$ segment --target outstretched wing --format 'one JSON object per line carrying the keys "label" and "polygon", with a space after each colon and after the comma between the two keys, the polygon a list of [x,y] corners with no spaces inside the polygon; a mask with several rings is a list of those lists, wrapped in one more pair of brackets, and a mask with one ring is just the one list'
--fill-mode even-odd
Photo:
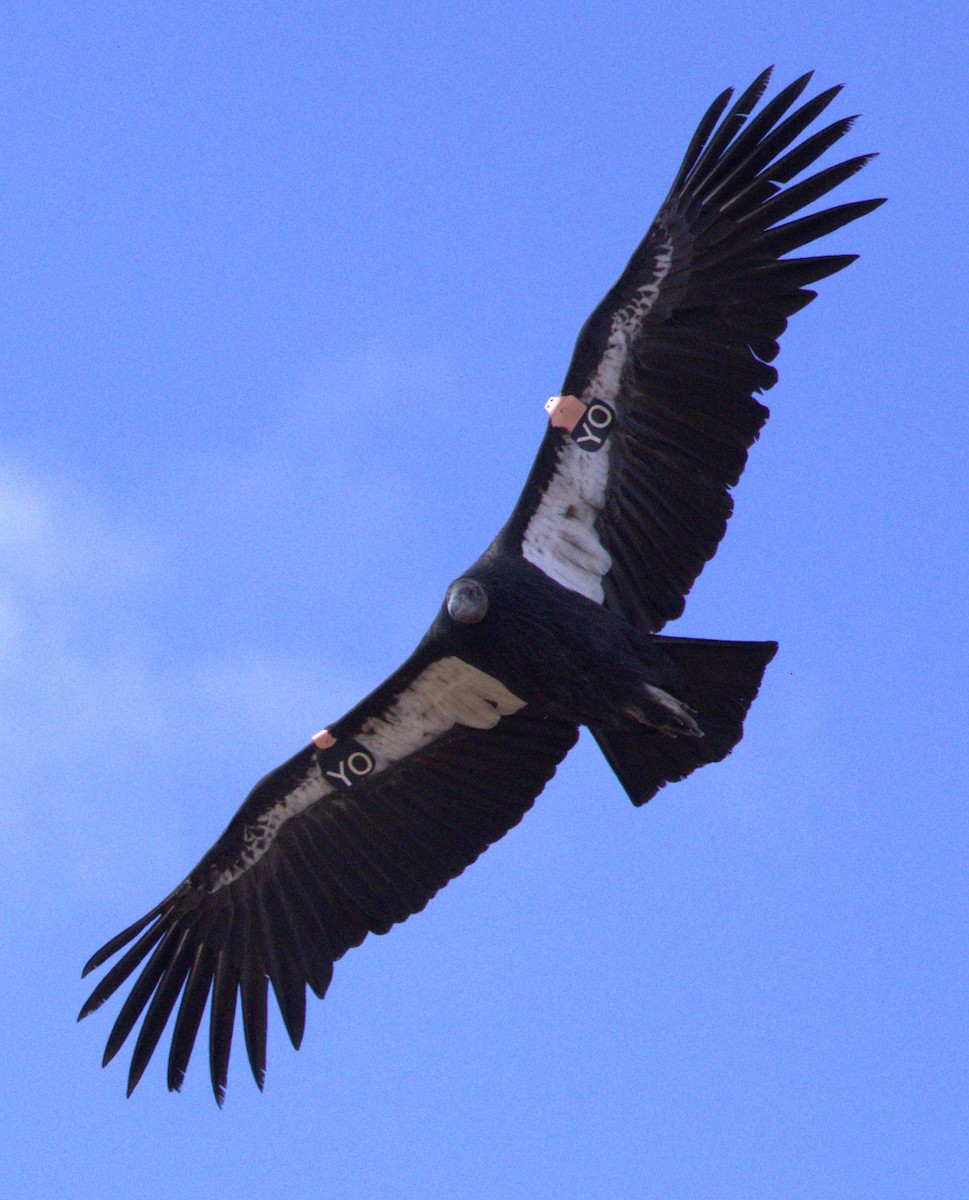
{"label": "outstretched wing", "polygon": [[768,70],[725,113],[733,91],[723,92],[701,121],[670,191],[650,229],[618,281],[585,323],[538,455],[520,500],[493,549],[521,554],[556,581],[616,611],[645,631],[655,631],[682,613],[686,594],[722,539],[733,504],[730,495],[769,411],[753,397],[777,382],[773,361],[788,318],[816,297],[809,285],[847,266],[857,256],[781,257],[873,210],[881,199],[846,204],[788,220],[859,170],[872,155],[861,156],[827,168],[795,184],[790,183],[849,130],[855,118],[842,119],[799,141],[801,135],[841,89],[836,86],[794,109],[811,76],[797,79],[748,121],[767,84]]}
{"label": "outstretched wing", "polygon": [[249,1061],[260,1088],[265,1074],[268,982],[272,984],[288,1034],[297,1048],[303,1035],[306,984],[322,998],[332,977],[333,963],[370,932],[382,933],[424,907],[431,897],[519,821],[577,739],[576,726],[538,716],[496,680],[454,656],[434,656],[422,648],[376,692],[258,784],[215,845],[183,882],[155,908],[100,949],[85,966],[85,974],[129,947],[104,976],[80,1012],[81,1018],[97,1008],[140,968],[107,1041],[105,1065],[141,1020],[129,1070],[128,1093],[136,1086],[178,1002],[168,1062],[168,1087],[180,1088],[210,994],[210,1072],[216,1099],[223,1100],[238,996]]}

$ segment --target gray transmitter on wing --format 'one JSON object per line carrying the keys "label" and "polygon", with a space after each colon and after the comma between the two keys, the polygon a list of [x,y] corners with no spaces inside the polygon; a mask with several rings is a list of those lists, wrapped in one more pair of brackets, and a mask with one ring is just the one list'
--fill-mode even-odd
{"label": "gray transmitter on wing", "polygon": [[682,613],[687,594],[724,535],[735,485],[769,412],[757,398],[778,381],[773,362],[789,318],[816,297],[811,285],[851,264],[854,255],[787,256],[875,209],[882,200],[859,201],[803,212],[866,165],[868,154],[803,174],[852,127],[851,116],[804,134],[841,89],[833,87],[801,103],[811,75],[800,77],[757,110],[771,73],[766,70],[735,100],[728,89],[706,111],[655,219],[621,276],[581,329],[560,393],[547,402],[548,421],[536,460],[508,521],[482,556],[449,587],[440,611],[411,657],[379,687],[257,784],[214,845],[174,891],[90,958],[85,974],[117,956],[80,1011],[88,1015],[134,976],[108,1037],[103,1062],[111,1060],[140,1021],[128,1075],[128,1093],[136,1086],[174,1012],[166,1082],[179,1090],[208,1005],[209,1067],[215,1097],[222,1104],[238,1006],[249,1063],[260,1088],[265,1076],[269,986],[296,1047],[304,1031],[307,986],[321,998],[331,983],[334,964],[348,949],[408,918],[522,818],[586,725],[633,804],[642,805],[662,787],[726,757],[737,744],[776,643],[677,638],[659,632]]}

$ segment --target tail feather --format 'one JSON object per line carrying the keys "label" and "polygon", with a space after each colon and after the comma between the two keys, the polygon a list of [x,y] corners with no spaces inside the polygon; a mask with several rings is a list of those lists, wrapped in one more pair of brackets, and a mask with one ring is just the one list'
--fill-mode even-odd
{"label": "tail feather", "polygon": [[725,758],[742,738],[744,718],[759,689],[765,668],[777,652],[776,642],[741,642],[656,636],[654,642],[680,669],[688,682],[675,688],[675,696],[693,709],[704,737],[672,737],[647,727],[619,730],[592,729],[605,757],[635,806],[645,804],[665,783],[681,781],[699,767]]}

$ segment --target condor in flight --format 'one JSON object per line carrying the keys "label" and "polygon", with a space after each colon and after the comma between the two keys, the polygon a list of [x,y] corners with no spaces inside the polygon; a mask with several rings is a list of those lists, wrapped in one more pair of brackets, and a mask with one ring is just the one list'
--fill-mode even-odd
{"label": "condor in flight", "polygon": [[810,77],[805,74],[751,116],[767,85],[768,70],[731,105],[731,89],[718,96],[700,123],[666,200],[623,274],[583,327],[525,488],[507,523],[484,554],[449,587],[437,617],[411,657],[374,692],[257,784],[214,846],[166,898],[90,958],[85,974],[124,950],[83,1005],[81,1017],[96,1009],[138,970],[106,1043],[106,1064],[140,1021],[127,1082],[131,1094],[177,1005],[168,1061],[168,1087],[179,1090],[208,1002],[210,1079],[219,1104],[223,1100],[238,999],[251,1069],[260,1088],[265,1074],[268,986],[271,982],[289,1037],[298,1048],[304,1028],[306,984],[321,998],[331,982],[334,963],[351,947],[420,911],[434,894],[521,819],[587,725],[634,805],[733,750],[776,644],[658,637],[665,623],[681,615],[686,595],[725,532],[734,486],[769,411],[754,397],[775,385],[774,359],[789,317],[816,297],[809,286],[850,264],[855,255],[784,256],[877,208],[880,199],[851,203],[796,217],[799,212],[856,173],[871,156],[857,156],[792,183],[850,129],[853,117],[801,136],[841,89],[835,87],[796,107]]}

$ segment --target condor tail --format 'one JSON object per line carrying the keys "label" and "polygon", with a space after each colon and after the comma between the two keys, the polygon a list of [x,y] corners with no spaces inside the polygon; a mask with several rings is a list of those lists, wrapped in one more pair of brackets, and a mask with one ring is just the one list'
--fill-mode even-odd
{"label": "condor tail", "polygon": [[655,643],[682,671],[689,682],[675,689],[675,696],[693,709],[704,736],[672,737],[646,726],[625,730],[592,730],[600,748],[635,806],[645,804],[664,784],[681,780],[703,765],[724,759],[742,738],[744,718],[760,687],[765,668],[777,652],[776,642],[742,642],[655,636]]}

